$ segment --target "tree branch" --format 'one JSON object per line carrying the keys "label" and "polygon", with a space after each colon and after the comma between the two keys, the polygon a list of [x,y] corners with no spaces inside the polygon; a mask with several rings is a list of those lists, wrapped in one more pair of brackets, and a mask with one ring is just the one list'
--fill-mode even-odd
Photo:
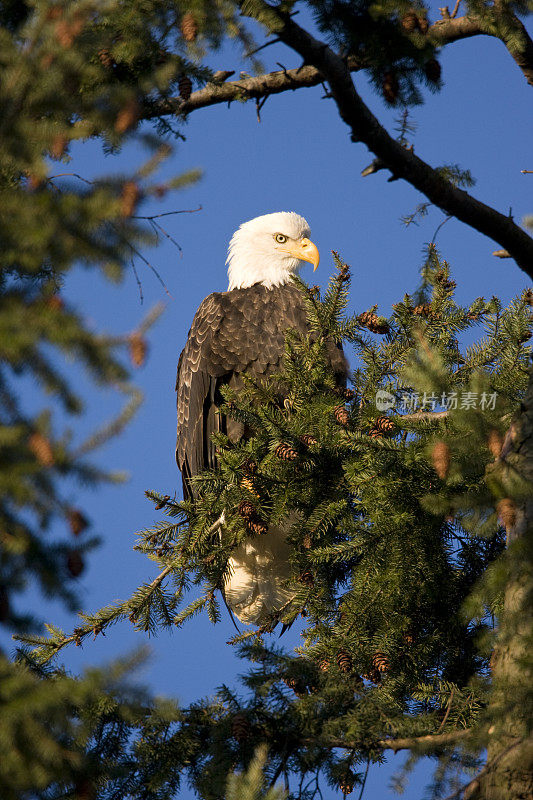
{"label": "tree branch", "polygon": [[[490,35],[501,40],[524,75],[528,83],[533,86],[533,42],[522,22],[514,15],[505,12],[505,21],[507,25],[502,27],[505,32],[499,36],[491,31],[484,29],[483,21],[475,16],[466,16],[439,20],[429,27],[427,34],[428,38],[437,46],[441,46],[478,35]],[[512,27],[514,35],[522,40],[521,46],[518,50],[515,46],[516,38],[511,42],[508,35],[509,25]],[[502,12],[494,10],[495,20],[502,16]]]}
{"label": "tree branch", "polygon": [[[502,245],[529,276],[533,278],[533,239],[510,218],[493,209],[447,181],[434,169],[391,137],[365,104],[357,92],[345,61],[324,43],[316,39],[286,15],[277,11],[278,21],[276,33],[280,39],[321,72],[329,84],[340,115],[351,131],[351,140],[363,142],[379,158],[384,161],[395,177],[404,179],[425,195],[429,200],[448,214],[455,217]],[[272,8],[265,3],[265,7],[272,13]]]}
{"label": "tree branch", "polygon": [[[381,748],[391,750],[396,753],[401,750],[414,749],[436,750],[456,744],[469,736],[472,732],[466,728],[441,734],[430,734],[426,735],[402,738],[389,738],[378,740],[377,745]],[[355,743],[334,739],[317,740],[313,739],[305,739],[304,744],[323,746],[331,748],[356,749]]]}
{"label": "tree branch", "polygon": [[[148,106],[142,116],[144,120],[169,114],[177,114],[181,116],[186,116],[195,110],[227,102],[238,100],[257,99],[291,90],[316,86],[324,82],[324,77],[316,67],[307,64],[295,69],[277,71],[235,81],[228,81],[222,84],[209,83],[203,88],[191,94],[189,99],[185,101],[178,97],[159,102]],[[348,61],[348,68],[353,71],[359,71],[363,65],[351,57]]]}

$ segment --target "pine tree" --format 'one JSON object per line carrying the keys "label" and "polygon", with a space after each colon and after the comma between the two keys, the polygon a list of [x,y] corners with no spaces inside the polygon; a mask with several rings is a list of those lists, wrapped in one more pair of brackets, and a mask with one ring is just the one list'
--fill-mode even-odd
{"label": "pine tree", "polygon": [[[248,696],[241,698],[224,686],[215,701],[184,709],[172,735],[177,748],[192,736],[198,746],[186,748],[188,763],[178,760],[160,767],[167,780],[185,770],[203,799],[223,797],[226,773],[249,762],[258,741],[269,744],[268,776],[296,775],[301,785],[315,773],[343,791],[363,782],[367,763],[380,760],[384,751],[411,748],[414,753],[434,755],[439,761],[438,781],[454,780],[453,769],[477,764],[502,703],[490,677],[503,593],[514,558],[505,548],[505,527],[511,523],[510,509],[531,491],[531,485],[518,476],[498,477],[499,448],[526,389],[531,315],[527,292],[504,309],[497,299],[476,298],[467,308],[457,304],[448,265],[430,246],[420,289],[395,305],[391,318],[379,317],[377,307],[346,318],[349,270],[336,256],[337,272],[322,300],[302,283],[313,334],[304,338],[288,332],[283,373],[257,385],[249,381],[240,396],[227,391],[224,412],[245,423],[253,435],[235,444],[218,434],[219,467],[198,477],[199,500],[180,503],[153,492],[149,494],[169,519],[140,534],[138,549],[161,564],[161,574],[126,601],[82,617],[72,635],[51,629],[49,638],[25,637],[38,664],[46,664],[67,645],[98,634],[120,618],[128,618],[140,630],[177,627],[204,610],[215,624],[222,614],[218,599],[232,546],[260,533],[249,526],[250,516],[266,525],[291,518],[292,602],[262,628],[234,636],[240,655],[255,664],[245,681]],[[352,387],[340,391],[327,364],[325,344],[330,337],[354,347],[357,363]],[[290,625],[300,614],[305,620],[303,645],[291,656],[265,643],[264,637],[280,622]],[[518,692],[514,709],[528,707],[529,686]],[[203,589],[184,609],[179,609],[188,590],[197,585]],[[482,324],[486,335],[472,343],[470,332]],[[279,384],[284,386],[285,402],[279,403]],[[290,797],[303,797],[294,786]],[[226,524],[217,524],[224,510]]]}

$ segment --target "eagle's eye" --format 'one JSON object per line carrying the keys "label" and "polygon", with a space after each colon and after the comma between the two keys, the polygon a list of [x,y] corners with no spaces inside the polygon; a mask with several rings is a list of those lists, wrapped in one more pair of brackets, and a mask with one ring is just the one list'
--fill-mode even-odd
{"label": "eagle's eye", "polygon": [[278,243],[282,244],[286,242],[287,241],[287,237],[284,235],[279,233],[275,235],[275,241]]}

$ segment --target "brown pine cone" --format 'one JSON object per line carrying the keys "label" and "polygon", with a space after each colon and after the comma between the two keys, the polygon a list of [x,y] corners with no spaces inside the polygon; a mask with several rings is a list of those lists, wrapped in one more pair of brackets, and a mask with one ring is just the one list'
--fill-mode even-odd
{"label": "brown pine cone", "polygon": [[64,307],[64,302],[62,298],[58,294],[54,294],[47,298],[45,302],[48,307],[49,308],[55,311],[61,311]]}
{"label": "brown pine cone", "polygon": [[250,737],[251,729],[249,721],[243,713],[239,712],[233,716],[231,727],[232,736],[240,743],[245,742]]}
{"label": "brown pine cone", "polygon": [[129,337],[128,344],[129,342],[129,352],[131,361],[135,367],[140,367],[144,365],[147,352],[147,343],[143,336],[138,332],[134,332]]}
{"label": "brown pine cone", "polygon": [[487,444],[490,451],[494,458],[498,458],[501,452],[503,444],[503,438],[499,432],[495,429],[491,429],[489,432]]}
{"label": "brown pine cone", "polygon": [[333,411],[335,418],[340,425],[346,426],[349,421],[349,413],[344,405],[340,405],[335,407]]}
{"label": "brown pine cone", "polygon": [[434,445],[431,452],[431,458],[434,469],[438,476],[443,480],[447,477],[450,463],[450,451],[448,445],[442,441],[437,441]]}
{"label": "brown pine cone", "polygon": [[433,310],[429,304],[421,304],[414,307],[412,312],[414,316],[415,315],[422,316],[428,318],[433,318],[434,316]]}
{"label": "brown pine cone", "polygon": [[240,485],[244,488],[251,492],[254,496],[259,497],[258,493],[253,482],[252,477],[244,476],[241,480]]}
{"label": "brown pine cone", "polygon": [[257,535],[263,535],[268,532],[268,528],[266,524],[261,520],[256,518],[257,519],[252,519],[248,520],[247,525],[248,529],[253,533]]}
{"label": "brown pine cone", "polygon": [[138,202],[141,196],[141,192],[139,186],[133,181],[126,181],[123,185],[121,195],[120,210],[123,217],[131,217],[135,210]]}
{"label": "brown pine cone", "polygon": [[429,26],[428,20],[424,17],[422,16],[418,16],[418,27],[421,33],[426,34],[428,30]]}
{"label": "brown pine cone", "polygon": [[523,298],[526,303],[530,306],[533,306],[533,288],[529,288],[524,291]]}
{"label": "brown pine cone", "polygon": [[442,71],[440,63],[434,57],[425,63],[424,67],[424,71],[427,78],[430,82],[435,84],[439,83],[441,76]]}
{"label": "brown pine cone", "polygon": [[182,35],[185,41],[190,43],[195,41],[198,35],[198,25],[192,13],[188,12],[181,19],[180,27]]}
{"label": "brown pine cone", "polygon": [[339,788],[344,795],[350,794],[353,790],[355,783],[355,775],[349,768],[345,774],[339,782]]}
{"label": "brown pine cone", "polygon": [[322,659],[318,664],[319,669],[320,671],[325,673],[329,672],[329,661],[326,659]]}
{"label": "brown pine cone", "polygon": [[77,577],[83,572],[84,568],[84,562],[81,554],[79,550],[73,549],[68,553],[67,560],[67,566],[68,570],[73,577]]}
{"label": "brown pine cone", "polygon": [[254,475],[257,471],[257,463],[250,459],[246,459],[241,466],[241,469],[244,475],[250,477]]}
{"label": "brown pine cone", "polygon": [[170,499],[170,495],[166,495],[161,498],[161,499],[155,506],[155,510],[160,510],[165,507],[167,503]]}
{"label": "brown pine cone", "polygon": [[65,154],[69,141],[66,136],[62,134],[58,134],[53,138],[50,150],[50,155],[53,159],[58,160]]}
{"label": "brown pine cone", "polygon": [[179,76],[178,84],[179,94],[182,99],[186,101],[190,98],[192,91],[192,81],[187,75],[183,74]]}
{"label": "brown pine cone", "polygon": [[380,321],[378,316],[374,312],[367,311],[359,315],[358,319],[361,324],[372,332],[380,334],[384,334],[389,332],[389,324],[385,321]]}
{"label": "brown pine cone", "polygon": [[344,651],[340,651],[337,656],[337,664],[340,671],[346,674],[351,672],[353,664],[352,658],[349,654]]}
{"label": "brown pine cone", "polygon": [[411,9],[405,13],[400,20],[400,24],[403,30],[408,33],[412,33],[414,31],[418,28],[418,16],[414,10]]}
{"label": "brown pine cone", "polygon": [[239,504],[238,509],[238,513],[245,519],[251,520],[256,514],[256,510],[253,504],[249,500],[244,500]]}
{"label": "brown pine cone", "polygon": [[294,460],[298,457],[298,453],[292,446],[285,443],[280,443],[275,449],[275,455],[282,460]]}
{"label": "brown pine cone", "polygon": [[382,436],[394,430],[395,426],[393,420],[387,417],[379,417],[374,421],[374,425],[369,432],[369,435],[375,438]]}
{"label": "brown pine cone", "polygon": [[140,107],[137,99],[132,97],[126,102],[117,115],[114,127],[117,133],[124,133],[133,128],[140,118]]}
{"label": "brown pine cone", "polygon": [[299,577],[299,581],[305,585],[310,588],[314,588],[314,577],[311,571],[303,571]]}
{"label": "brown pine cone", "polygon": [[29,437],[28,444],[29,448],[41,465],[46,467],[50,467],[54,465],[55,461],[51,443],[44,435],[39,432],[35,432]]}
{"label": "brown pine cone", "polygon": [[304,682],[300,679],[293,677],[286,677],[281,680],[298,696],[301,697],[308,694],[307,689]]}
{"label": "brown pine cone", "polygon": [[70,508],[67,513],[67,518],[71,531],[74,536],[80,535],[87,528],[89,523],[86,518],[80,510],[75,508]]}
{"label": "brown pine cone", "polygon": [[389,663],[386,655],[382,651],[378,651],[373,655],[372,662],[373,666],[378,672],[383,673],[387,672],[389,667]]}
{"label": "brown pine cone", "polygon": [[304,434],[300,437],[300,441],[305,445],[309,447],[317,444],[318,443],[317,439],[313,436],[309,434]]}
{"label": "brown pine cone", "polygon": [[110,52],[107,48],[102,48],[97,54],[99,59],[102,64],[106,69],[110,69],[114,66],[115,62],[113,57]]}
{"label": "brown pine cone", "polygon": [[382,92],[385,99],[388,103],[392,104],[397,100],[399,89],[398,79],[394,71],[388,71],[383,75],[382,84]]}
{"label": "brown pine cone", "polygon": [[348,388],[344,389],[344,396],[346,400],[351,400],[354,398],[355,394],[354,390],[350,389],[351,388]]}
{"label": "brown pine cone", "polygon": [[505,528],[508,533],[514,527],[516,520],[516,507],[514,501],[510,498],[503,498],[498,502],[496,507],[499,521]]}

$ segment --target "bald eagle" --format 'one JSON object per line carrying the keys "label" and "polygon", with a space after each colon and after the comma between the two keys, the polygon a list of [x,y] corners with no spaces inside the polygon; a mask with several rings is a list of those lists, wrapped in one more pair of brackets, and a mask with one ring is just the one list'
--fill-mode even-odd
{"label": "bald eagle", "polygon": [[[228,291],[210,294],[201,304],[194,318],[187,342],[179,358],[177,374],[177,436],[176,459],[182,474],[184,498],[194,497],[190,479],[207,469],[216,467],[216,457],[212,434],[221,431],[237,442],[245,433],[242,424],[217,412],[221,403],[220,386],[226,384],[237,390],[242,387],[244,374],[257,379],[265,378],[280,370],[284,354],[285,333],[290,328],[304,333],[309,330],[302,293],[290,278],[299,272],[302,260],[312,263],[315,271],[319,262],[319,251],[311,240],[309,226],[304,218],[293,212],[279,212],[258,217],[241,225],[231,238],[227,259],[229,282]],[[285,530],[271,527],[267,534],[249,539],[233,551],[228,564],[228,575],[224,587],[225,601],[242,623],[262,624],[289,602],[292,596],[286,582],[291,576]],[[345,384],[346,363],[342,350],[331,341],[328,356],[340,383]]]}

